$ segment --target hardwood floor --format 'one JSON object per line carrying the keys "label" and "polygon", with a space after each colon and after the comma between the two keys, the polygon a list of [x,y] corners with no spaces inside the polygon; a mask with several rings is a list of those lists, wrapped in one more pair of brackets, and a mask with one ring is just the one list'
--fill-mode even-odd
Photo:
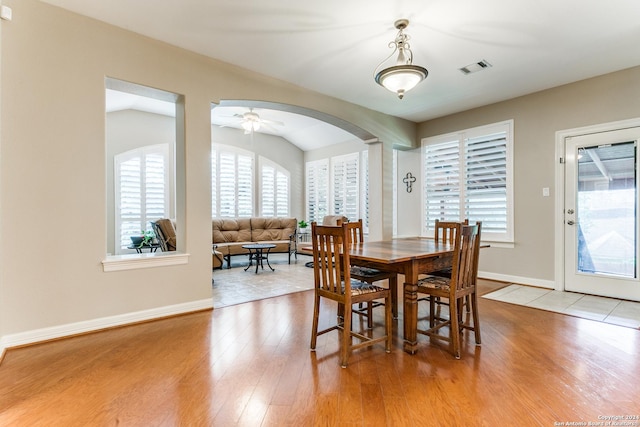
{"label": "hardwood floor", "polygon": [[[347,369],[338,366],[338,333],[320,336],[316,353],[309,350],[313,303],[311,290],[287,295],[8,351],[0,367],[0,426],[242,426],[309,425],[338,426],[492,426],[503,425],[552,426],[556,423],[602,421],[599,417],[617,415],[640,415],[640,330],[479,298],[483,346],[475,347],[472,334],[466,333],[461,360],[456,360],[443,347],[430,343],[427,337],[419,336],[418,354],[412,356],[402,352],[401,319],[394,324],[396,336],[392,353],[386,355],[383,345],[354,352]],[[320,317],[327,322],[335,315],[335,306],[326,304]],[[499,286],[482,280],[481,294]],[[382,310],[376,310],[376,327],[382,327]]]}

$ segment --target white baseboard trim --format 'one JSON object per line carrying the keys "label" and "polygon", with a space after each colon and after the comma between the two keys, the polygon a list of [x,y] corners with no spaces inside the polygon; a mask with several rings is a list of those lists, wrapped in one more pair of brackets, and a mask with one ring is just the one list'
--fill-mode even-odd
{"label": "white baseboard trim", "polygon": [[556,285],[554,281],[545,280],[532,278],[500,274],[496,273],[484,272],[478,271],[478,277],[486,279],[499,281],[519,284],[539,287],[551,289],[555,289]]}
{"label": "white baseboard trim", "polygon": [[209,298],[201,300],[161,307],[118,315],[94,319],[80,322],[45,328],[7,335],[0,337],[0,354],[11,347],[21,346],[87,333],[130,324],[198,311],[209,309],[213,309],[213,300]]}
{"label": "white baseboard trim", "polygon": [[0,337],[0,362],[2,361],[5,354],[7,348],[4,337]]}

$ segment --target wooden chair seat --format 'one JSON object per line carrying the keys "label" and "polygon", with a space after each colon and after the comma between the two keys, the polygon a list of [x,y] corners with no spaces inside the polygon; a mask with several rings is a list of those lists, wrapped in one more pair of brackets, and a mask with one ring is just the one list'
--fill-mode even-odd
{"label": "wooden chair seat", "polygon": [[362,295],[368,293],[386,291],[386,288],[385,288],[368,283],[354,280],[351,280],[351,294],[355,296],[356,295]]}
{"label": "wooden chair seat", "polygon": [[446,277],[434,276],[428,275],[430,276],[420,279],[418,283],[418,287],[437,289],[440,289],[448,292],[450,289],[450,283],[451,279]]}

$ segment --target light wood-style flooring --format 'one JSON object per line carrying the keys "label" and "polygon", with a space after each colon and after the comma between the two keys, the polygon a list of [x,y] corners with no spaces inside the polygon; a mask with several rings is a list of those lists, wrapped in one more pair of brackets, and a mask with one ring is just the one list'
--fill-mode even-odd
{"label": "light wood-style flooring", "polygon": [[[7,351],[0,367],[0,426],[340,426],[552,426],[570,422],[599,422],[604,416],[640,416],[640,330],[479,298],[483,345],[477,348],[467,333],[461,360],[456,360],[446,350],[420,335],[418,353],[413,356],[402,352],[401,319],[394,325],[396,337],[392,354],[385,353],[383,345],[354,352],[347,369],[338,366],[338,333],[320,336],[316,353],[309,350],[313,291],[306,291]],[[325,324],[334,319],[336,307],[325,304],[322,314]],[[481,294],[504,285],[481,280]],[[376,327],[381,327],[383,310],[377,310]]]}

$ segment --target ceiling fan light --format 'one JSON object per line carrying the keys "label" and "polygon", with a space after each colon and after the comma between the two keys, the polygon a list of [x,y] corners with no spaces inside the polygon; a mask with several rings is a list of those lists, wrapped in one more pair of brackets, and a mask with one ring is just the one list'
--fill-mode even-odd
{"label": "ceiling fan light", "polygon": [[242,128],[246,131],[244,132],[250,132],[254,129],[253,128],[252,122],[248,121],[243,121],[241,124]]}

